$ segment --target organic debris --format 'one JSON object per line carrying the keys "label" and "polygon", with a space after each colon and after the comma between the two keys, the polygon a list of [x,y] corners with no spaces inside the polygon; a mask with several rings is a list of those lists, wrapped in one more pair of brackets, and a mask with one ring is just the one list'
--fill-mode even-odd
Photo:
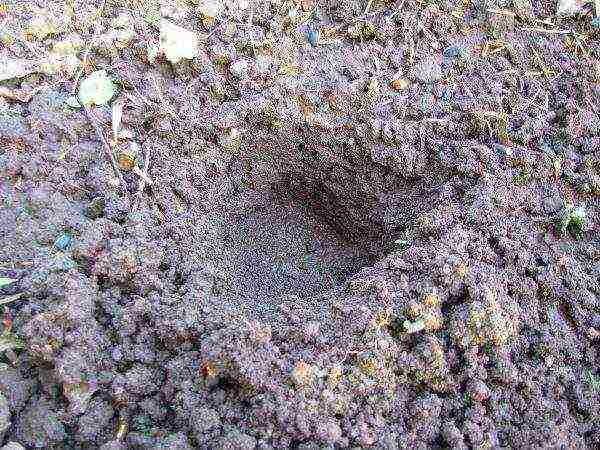
{"label": "organic debris", "polygon": [[79,88],[78,97],[79,103],[84,106],[95,105],[102,105],[108,103],[114,96],[116,92],[116,86],[110,78],[105,70],[100,70],[92,73],[82,81]]}
{"label": "organic debris", "polygon": [[17,293],[19,294],[10,295],[6,297],[0,299],[0,305],[8,304],[9,303],[17,300],[23,296],[25,294],[23,293]]}
{"label": "organic debris", "polygon": [[35,88],[26,90],[20,89],[13,89],[5,87],[0,86],[0,96],[8,99],[18,101],[24,103],[29,102],[36,93],[45,88],[41,86]]}
{"label": "organic debris", "polygon": [[198,55],[199,47],[199,39],[196,33],[192,32],[173,23],[166,19],[162,19],[160,23],[160,43],[159,52],[163,53],[166,59],[174,65],[184,59],[192,59]]}
{"label": "organic debris", "polygon": [[4,287],[16,282],[18,280],[5,277],[0,277],[0,288]]}
{"label": "organic debris", "polygon": [[556,14],[560,17],[567,17],[576,15],[582,12],[587,4],[591,3],[591,0],[558,0],[557,5],[557,9]]}
{"label": "organic debris", "polygon": [[10,331],[5,329],[3,333],[0,336],[0,354],[10,351],[19,349],[23,349],[25,347],[24,342],[20,338]]}
{"label": "organic debris", "polygon": [[567,205],[562,215],[558,224],[558,230],[561,235],[568,231],[576,238],[580,238],[587,225],[587,217],[584,205],[576,207],[572,205]]}
{"label": "organic debris", "polygon": [[0,52],[0,82],[13,79],[22,78],[34,73],[38,70],[38,64],[35,62],[21,58],[12,58],[8,56],[7,52]]}

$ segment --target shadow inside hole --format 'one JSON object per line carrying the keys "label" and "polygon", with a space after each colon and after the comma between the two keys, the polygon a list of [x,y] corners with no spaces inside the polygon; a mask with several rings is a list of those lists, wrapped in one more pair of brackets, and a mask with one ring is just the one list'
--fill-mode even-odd
{"label": "shadow inside hole", "polygon": [[[309,205],[293,200],[284,202],[272,197],[269,201],[236,216],[234,220],[228,222],[223,234],[226,245],[222,253],[230,268],[227,293],[242,300],[240,304],[257,306],[271,304],[277,299],[290,294],[300,297],[310,297],[338,287],[351,275],[372,261],[368,252],[355,243],[348,241]],[[251,309],[261,311],[260,307]]]}
{"label": "shadow inside hole", "polygon": [[293,160],[288,161],[287,167],[276,158],[257,153],[253,158],[236,160],[228,169],[227,181],[231,194],[216,220],[221,222],[218,240],[220,270],[226,276],[219,294],[228,305],[254,317],[263,317],[276,309],[278,305],[291,295],[299,298],[318,297],[341,286],[350,277],[384,257],[390,242],[394,242],[411,224],[415,216],[434,205],[438,192],[427,192],[427,180],[396,177],[397,181],[384,188],[361,190],[353,169],[348,167],[343,174],[334,167],[318,170],[292,164]]}

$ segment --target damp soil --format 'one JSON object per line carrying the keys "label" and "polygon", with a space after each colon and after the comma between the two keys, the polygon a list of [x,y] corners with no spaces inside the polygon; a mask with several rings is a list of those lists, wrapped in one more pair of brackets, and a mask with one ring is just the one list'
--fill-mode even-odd
{"label": "damp soil", "polygon": [[[112,0],[25,2],[6,0],[0,9],[0,276],[12,281],[1,288],[0,443],[3,449],[284,449],[597,448],[600,443],[600,207],[599,33],[585,7],[578,16],[557,19],[554,1],[452,1],[222,0],[213,21],[206,16],[207,1]],[[199,46],[196,56],[173,63],[157,52],[161,18],[197,34]],[[72,103],[81,81],[95,70],[105,70],[118,89],[108,104],[81,109]],[[115,114],[122,106],[122,121],[115,137]]]}
{"label": "damp soil", "polygon": [[[288,295],[296,295],[300,297],[316,296],[340,287],[349,276],[368,264],[370,260],[367,251],[360,246],[349,242],[339,235],[309,208],[300,204],[279,204],[276,198],[263,195],[258,203],[237,211],[231,216],[224,216],[221,212],[206,218],[214,224],[221,224],[215,231],[216,237],[222,244],[214,249],[216,257],[225,263],[222,271],[229,275],[221,287],[223,296],[243,310],[246,315],[255,319],[264,319],[270,310],[276,309],[279,302]],[[250,195],[257,196],[254,190]]]}

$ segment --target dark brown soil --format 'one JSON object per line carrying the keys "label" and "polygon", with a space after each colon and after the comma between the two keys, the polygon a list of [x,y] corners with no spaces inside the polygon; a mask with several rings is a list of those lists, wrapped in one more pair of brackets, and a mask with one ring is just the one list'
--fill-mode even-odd
{"label": "dark brown soil", "polygon": [[[101,449],[590,448],[600,447],[600,207],[600,45],[589,10],[576,17],[555,19],[556,4],[546,1],[505,1],[223,0],[224,10],[212,22],[201,15],[203,1],[106,0],[0,2],[0,77],[8,59],[38,68],[0,83],[0,277],[16,280],[0,289],[0,302],[5,303],[3,345],[9,335],[24,345],[3,353],[0,365],[0,445],[4,448]],[[148,46],[158,45],[160,16],[199,35],[200,55],[172,65],[163,55],[148,59]],[[110,104],[82,109],[68,105],[82,78],[104,68],[119,88]],[[82,41],[73,54],[86,63],[69,71],[68,58],[61,56],[53,73],[44,64],[56,43],[72,48],[77,38]],[[136,171],[121,163],[116,177],[108,153],[137,148]],[[113,102],[123,102],[123,135],[114,142],[111,129]]]}

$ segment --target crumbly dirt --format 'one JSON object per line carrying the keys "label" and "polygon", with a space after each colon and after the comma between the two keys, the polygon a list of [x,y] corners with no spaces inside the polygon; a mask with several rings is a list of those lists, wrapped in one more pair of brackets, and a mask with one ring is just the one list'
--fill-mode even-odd
{"label": "crumbly dirt", "polygon": [[[39,1],[0,1],[0,60],[19,60],[21,73],[0,83],[0,277],[17,280],[1,288],[4,333],[22,341],[23,347],[3,352],[0,368],[0,443],[6,449],[275,449],[598,448],[600,444],[600,207],[600,37],[587,9],[575,17],[556,19],[556,4],[546,1],[226,0],[214,21],[201,14],[206,1],[105,0]],[[199,35],[200,54],[173,64],[147,50],[158,44],[160,16]],[[83,109],[69,106],[82,78],[104,68],[119,88],[110,104]],[[115,141],[111,128],[114,101],[123,104],[122,132]],[[133,171],[122,154],[137,149]],[[107,152],[120,158],[116,175]]]}

